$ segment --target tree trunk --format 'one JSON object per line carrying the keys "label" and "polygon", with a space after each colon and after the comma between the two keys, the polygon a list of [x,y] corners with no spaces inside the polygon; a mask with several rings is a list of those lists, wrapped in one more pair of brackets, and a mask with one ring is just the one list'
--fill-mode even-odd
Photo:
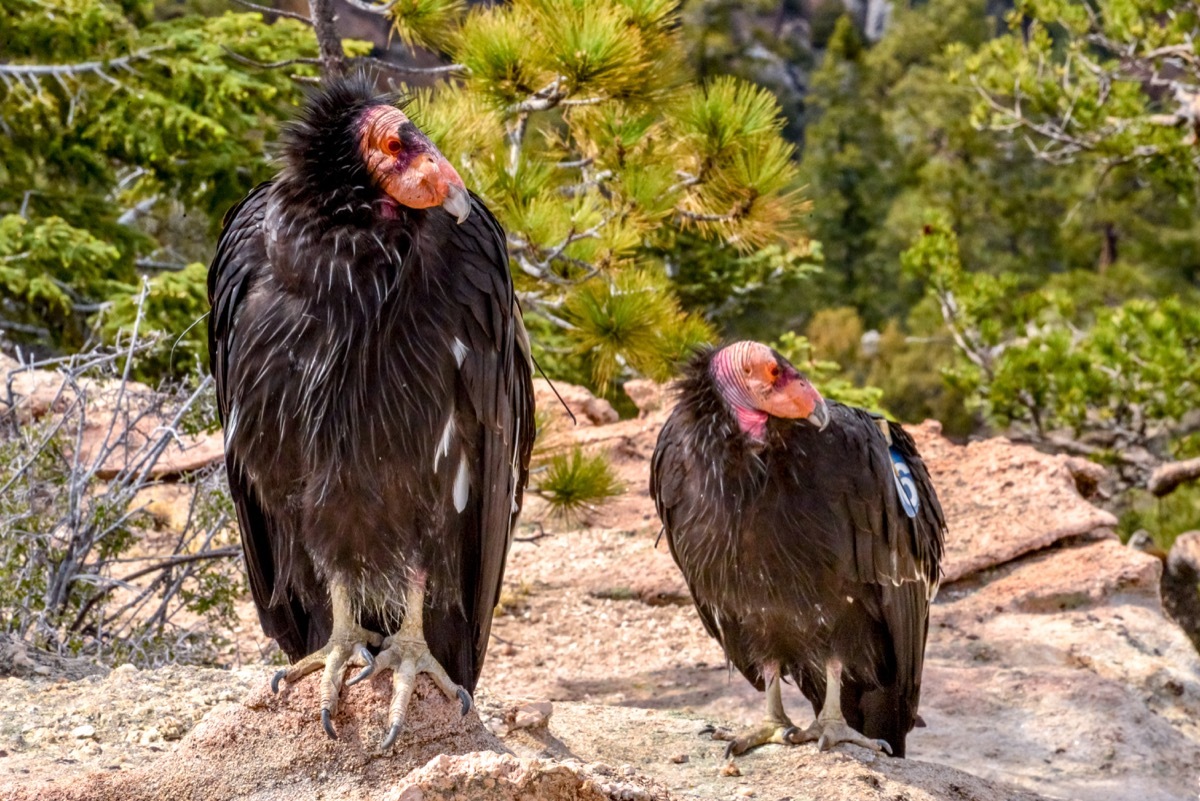
{"label": "tree trunk", "polygon": [[345,55],[340,38],[337,33],[332,0],[309,0],[310,12],[320,52],[322,76],[326,81],[344,77],[346,69]]}

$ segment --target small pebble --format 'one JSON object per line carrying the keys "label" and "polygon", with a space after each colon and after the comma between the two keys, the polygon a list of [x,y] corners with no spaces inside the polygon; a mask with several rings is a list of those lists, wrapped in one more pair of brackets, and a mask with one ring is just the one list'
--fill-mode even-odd
{"label": "small pebble", "polygon": [[546,726],[552,713],[552,705],[548,700],[543,702],[529,703],[517,707],[514,714],[512,728],[517,729],[527,729],[538,728]]}
{"label": "small pebble", "polygon": [[95,728],[89,724],[83,724],[71,730],[70,736],[76,739],[89,739],[95,737]]}
{"label": "small pebble", "polygon": [[737,777],[742,775],[742,774],[736,763],[731,760],[720,770],[720,775],[728,777]]}
{"label": "small pebble", "polygon": [[672,763],[679,764],[689,763],[689,756],[686,754],[678,754],[671,757],[670,760]]}

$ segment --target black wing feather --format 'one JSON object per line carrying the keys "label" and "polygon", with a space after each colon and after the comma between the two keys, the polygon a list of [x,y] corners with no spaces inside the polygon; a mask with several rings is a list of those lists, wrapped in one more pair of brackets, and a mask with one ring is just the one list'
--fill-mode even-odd
{"label": "black wing feather", "polygon": [[[328,609],[306,609],[297,599],[288,598],[284,603],[275,603],[277,573],[271,543],[295,534],[295,522],[272,519],[261,507],[240,465],[227,454],[227,471],[238,520],[244,559],[252,595],[264,633],[277,641],[286,655],[294,661],[322,645],[328,636],[332,622]],[[226,214],[217,250],[208,275],[210,369],[216,384],[219,416],[223,425],[227,424],[231,406],[228,357],[234,348],[235,320],[240,305],[257,280],[270,269],[263,239],[262,224],[268,191],[273,183],[265,182],[256,187]]]}
{"label": "black wing feather", "polygon": [[[454,284],[455,296],[469,316],[462,321],[459,332],[468,339],[466,354],[459,369],[462,398],[478,420],[476,451],[479,457],[472,476],[472,503],[478,506],[465,515],[456,535],[461,538],[463,571],[461,612],[466,618],[460,620],[458,610],[427,609],[426,630],[434,654],[456,680],[473,693],[486,653],[494,609],[499,599],[508,549],[519,512],[535,432],[530,348],[512,286],[503,231],[486,207],[472,194],[472,212],[465,222],[448,230],[443,250],[463,279]],[[455,642],[471,646],[458,651]]]}

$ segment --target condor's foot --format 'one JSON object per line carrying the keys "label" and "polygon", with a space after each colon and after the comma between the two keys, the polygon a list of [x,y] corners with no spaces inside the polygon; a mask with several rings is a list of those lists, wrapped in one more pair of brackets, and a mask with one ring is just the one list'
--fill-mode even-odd
{"label": "condor's foot", "polygon": [[781,692],[781,674],[778,662],[767,662],[762,667],[766,684],[766,694],[767,708],[765,718],[760,726],[732,739],[726,749],[725,758],[740,755],[753,748],[770,743],[783,744],[796,744],[801,731],[793,725],[783,708]]}
{"label": "condor's foot", "polygon": [[803,732],[788,720],[780,721],[766,719],[759,728],[750,730],[732,738],[725,750],[725,758],[739,756],[752,749],[762,745],[771,744],[782,744],[789,745],[804,742],[798,738]]}
{"label": "condor's foot", "polygon": [[329,640],[324,647],[300,660],[288,668],[278,671],[271,680],[272,692],[278,692],[281,679],[290,684],[315,671],[323,668],[320,686],[320,709],[322,725],[329,738],[338,739],[331,720],[336,715],[345,666],[349,664],[365,664],[368,672],[374,660],[367,646],[379,646],[383,640],[382,635],[348,623],[339,626],[335,617],[335,625]]}
{"label": "condor's foot", "polygon": [[468,692],[453,681],[442,666],[431,653],[423,634],[423,614],[424,592],[423,582],[416,581],[406,594],[406,614],[399,632],[383,640],[383,650],[363,670],[348,682],[348,686],[364,680],[379,670],[388,669],[393,670],[393,695],[389,710],[389,730],[379,747],[385,751],[395,742],[403,726],[418,674],[428,674],[447,698],[460,700],[462,707],[461,715],[466,715],[471,708],[472,700]]}
{"label": "condor's foot", "polygon": [[824,702],[816,721],[799,734],[800,742],[817,741],[819,750],[825,751],[841,743],[850,743],[875,751],[892,755],[892,748],[886,741],[867,738],[847,724],[841,713],[841,680],[843,668],[842,663],[837,658],[832,658],[826,662],[826,690]]}
{"label": "condor's foot", "polygon": [[803,743],[816,741],[819,751],[826,751],[841,743],[854,744],[873,751],[892,755],[892,747],[884,740],[867,738],[840,719],[831,719],[823,720],[819,719],[803,730],[796,730],[792,742]]}
{"label": "condor's foot", "polygon": [[404,724],[418,673],[428,674],[448,699],[461,701],[461,714],[465,715],[471,709],[472,699],[466,690],[455,683],[432,655],[423,637],[415,638],[407,636],[402,632],[384,640],[384,648],[376,657],[373,664],[369,664],[357,675],[349,681],[348,686],[364,680],[378,670],[389,669],[393,670],[393,695],[389,710],[389,731],[379,746],[382,751],[389,748],[396,740]]}

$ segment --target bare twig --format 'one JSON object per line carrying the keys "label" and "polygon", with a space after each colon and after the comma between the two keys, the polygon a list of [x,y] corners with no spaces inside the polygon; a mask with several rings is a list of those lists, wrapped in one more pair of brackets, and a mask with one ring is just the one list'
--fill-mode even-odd
{"label": "bare twig", "polygon": [[249,9],[260,12],[265,15],[271,15],[293,19],[311,26],[313,22],[310,18],[298,13],[286,9],[274,8],[257,4],[248,0],[234,0],[235,3]]}
{"label": "bare twig", "polygon": [[71,77],[76,78],[90,74],[101,78],[111,83],[118,84],[106,71],[116,68],[130,69],[133,63],[149,59],[153,53],[168,49],[166,44],[143,49],[127,55],[106,60],[99,60],[66,64],[32,64],[0,63],[0,77],[5,76],[35,80],[44,77]]}
{"label": "bare twig", "polygon": [[277,69],[290,66],[301,65],[310,65],[323,66],[324,62],[321,58],[305,57],[300,57],[272,62],[262,62],[239,54],[222,44],[223,51],[232,59],[244,65],[260,69]]}
{"label": "bare twig", "polygon": [[426,75],[441,75],[467,71],[466,66],[459,64],[442,65],[431,67],[422,67],[398,64],[380,58],[367,56],[353,58],[352,63],[356,65],[364,65],[399,74]]}

